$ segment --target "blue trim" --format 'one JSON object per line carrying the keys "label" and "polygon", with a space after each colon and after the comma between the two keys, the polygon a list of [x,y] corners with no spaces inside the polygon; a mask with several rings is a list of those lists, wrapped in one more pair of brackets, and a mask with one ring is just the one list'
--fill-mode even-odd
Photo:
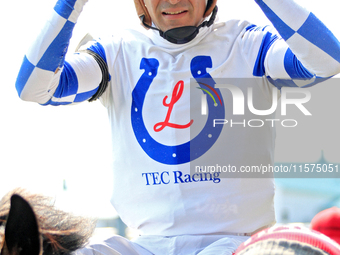
{"label": "blue trim", "polygon": [[284,65],[285,69],[289,76],[293,79],[310,79],[314,77],[314,75],[307,70],[297,58],[293,52],[288,48],[285,54],[284,61]]}
{"label": "blue trim", "polygon": [[[298,87],[294,81],[293,79],[277,79],[275,80],[268,76],[267,78],[270,83],[280,90],[281,90],[282,87]],[[320,77],[315,77],[315,81],[313,78],[310,83],[306,85],[301,87],[302,88],[306,88],[311,87],[318,84],[323,82],[331,78],[331,77],[326,78]]]}
{"label": "blue trim", "polygon": [[[50,45],[36,66],[44,70],[55,72],[55,70],[59,67],[61,67],[64,61],[64,57],[66,53],[69,43],[70,37],[71,39],[73,29],[75,24],[69,21],[67,21],[64,26],[60,32]],[[57,55],[61,57],[56,57]]]}
{"label": "blue trim", "polygon": [[106,63],[107,65],[107,60],[105,50],[103,46],[98,42],[96,42],[87,49],[90,50],[96,53],[101,56]]}
{"label": "blue trim", "polygon": [[263,38],[261,45],[259,49],[258,55],[254,66],[253,73],[254,76],[262,77],[265,73],[265,70],[264,63],[266,55],[270,47],[278,38],[278,36],[269,32],[267,32]]}
{"label": "blue trim", "polygon": [[299,34],[310,42],[318,47],[335,59],[336,61],[340,62],[340,44],[338,40],[324,24],[312,13],[310,14],[305,22],[299,29],[297,32]]}
{"label": "blue trim", "polygon": [[76,94],[78,90],[78,80],[75,72],[71,65],[69,63],[65,62],[64,64],[64,68],[61,74],[59,84],[54,94],[55,99],[56,98],[61,98]]}
{"label": "blue trim", "polygon": [[68,19],[72,12],[73,12],[74,8],[74,7],[76,0],[59,0],[56,4],[54,8],[55,11],[62,17],[66,19]]}
{"label": "blue trim", "polygon": [[[104,47],[98,42],[96,42],[87,49],[90,50],[96,53],[104,60],[107,65],[108,65],[105,51]],[[111,81],[111,74],[109,74],[109,81]]]}
{"label": "blue trim", "polygon": [[68,105],[72,104],[72,102],[56,102],[52,101],[52,99],[49,100],[49,101],[44,104],[40,104],[40,105],[45,106],[49,105],[53,106]]}
{"label": "blue trim", "polygon": [[275,79],[275,80],[268,76],[267,78],[270,83],[280,90],[281,90],[282,87],[298,87],[294,82],[293,80],[289,79]]}
{"label": "blue trim", "polygon": [[27,58],[26,56],[25,56],[21,67],[17,78],[15,86],[19,96],[20,97],[23,90],[27,82],[35,67]]}
{"label": "blue trim", "polygon": [[246,31],[250,31],[254,30],[257,26],[253,24],[250,25],[246,27]]}
{"label": "blue trim", "polygon": [[75,103],[80,102],[81,102],[85,101],[89,99],[97,92],[98,88],[97,86],[94,90],[89,91],[81,93],[78,93],[75,98],[74,101]]}
{"label": "blue trim", "polygon": [[257,3],[270,21],[271,21],[274,26],[284,40],[287,40],[296,32],[291,28],[274,13],[262,0],[256,0]]}
{"label": "blue trim", "polygon": [[262,26],[264,27],[260,26],[257,26],[253,24],[251,26],[250,24],[247,28],[246,26],[246,31],[265,31],[265,29],[269,26]]}

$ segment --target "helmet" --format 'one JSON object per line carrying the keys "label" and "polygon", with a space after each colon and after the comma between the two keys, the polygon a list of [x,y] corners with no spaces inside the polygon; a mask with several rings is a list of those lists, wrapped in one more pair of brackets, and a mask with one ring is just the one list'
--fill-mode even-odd
{"label": "helmet", "polygon": [[[143,25],[147,28],[150,28],[152,24],[152,21],[147,9],[144,3],[144,0],[134,0],[134,2],[138,16],[141,20]],[[215,7],[216,6],[217,0],[208,0],[208,1],[205,13],[204,12],[204,17],[207,17],[211,14]]]}

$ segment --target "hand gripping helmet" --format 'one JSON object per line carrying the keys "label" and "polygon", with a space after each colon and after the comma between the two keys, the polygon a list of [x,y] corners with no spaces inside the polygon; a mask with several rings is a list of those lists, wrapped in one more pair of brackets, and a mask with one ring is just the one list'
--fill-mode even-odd
{"label": "hand gripping helmet", "polygon": [[143,26],[148,29],[151,29],[159,31],[160,36],[172,43],[179,44],[183,44],[188,42],[195,38],[199,32],[199,28],[206,26],[208,27],[212,25],[216,17],[217,10],[217,0],[208,0],[206,9],[204,14],[204,18],[212,15],[208,21],[205,21],[197,27],[193,26],[187,26],[175,28],[166,31],[162,31],[157,28],[152,26],[152,22],[151,17],[144,3],[144,0],[134,0],[135,5],[137,13],[141,21]]}

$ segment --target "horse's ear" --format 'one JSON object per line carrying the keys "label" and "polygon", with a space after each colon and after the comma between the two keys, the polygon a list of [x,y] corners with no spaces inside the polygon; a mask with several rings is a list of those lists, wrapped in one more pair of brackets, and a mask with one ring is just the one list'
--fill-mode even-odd
{"label": "horse's ear", "polygon": [[21,196],[14,194],[11,198],[11,205],[9,214],[7,220],[5,230],[5,246],[8,250],[9,254],[14,255],[39,255],[41,248],[39,230],[36,217],[30,205]]}

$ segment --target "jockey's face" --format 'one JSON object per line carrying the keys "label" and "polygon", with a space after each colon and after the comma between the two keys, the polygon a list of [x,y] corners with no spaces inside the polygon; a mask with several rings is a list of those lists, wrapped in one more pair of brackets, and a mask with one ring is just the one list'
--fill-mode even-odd
{"label": "jockey's face", "polygon": [[154,24],[161,30],[164,32],[170,29],[178,27],[187,26],[198,26],[203,20],[203,16],[205,11],[206,5],[206,0],[144,0],[146,6]]}

